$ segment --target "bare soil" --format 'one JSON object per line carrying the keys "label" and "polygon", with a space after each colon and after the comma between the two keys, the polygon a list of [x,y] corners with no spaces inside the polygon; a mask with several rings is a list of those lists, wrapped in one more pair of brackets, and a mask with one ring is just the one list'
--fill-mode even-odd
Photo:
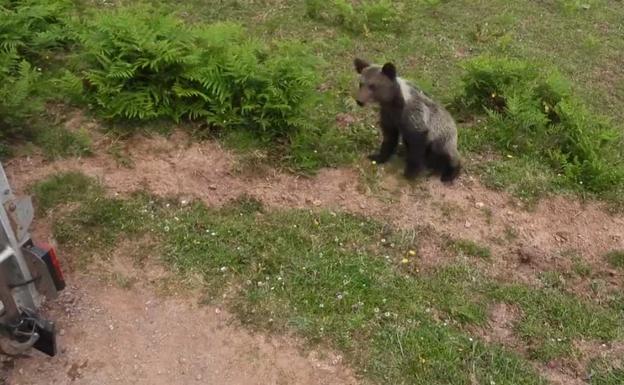
{"label": "bare soil", "polygon": [[[214,142],[192,143],[179,131],[171,137],[137,137],[121,143],[123,159],[107,150],[109,144],[104,139],[94,157],[49,162],[38,156],[17,157],[4,165],[13,186],[22,193],[35,182],[59,171],[79,171],[100,179],[111,194],[127,194],[141,189],[157,195],[189,200],[198,199],[209,205],[221,205],[243,194],[254,196],[269,207],[342,210],[374,217],[401,229],[415,230],[424,235],[419,248],[419,263],[424,267],[448,262],[450,257],[445,253],[438,238],[444,235],[471,240],[491,248],[493,257],[487,266],[488,274],[537,285],[539,272],[555,270],[570,271],[573,262],[565,253],[575,251],[591,269],[592,278],[598,277],[611,287],[622,287],[624,273],[609,268],[602,257],[607,251],[624,248],[624,216],[607,214],[598,203],[585,203],[561,197],[543,199],[534,210],[528,211],[508,195],[485,188],[470,175],[463,175],[455,185],[448,187],[433,179],[411,184],[402,180],[399,172],[390,165],[377,169],[366,163],[354,168],[324,169],[314,177],[306,178],[269,169],[257,174],[237,157]],[[341,364],[340,357],[330,352],[304,353],[296,340],[288,337],[271,338],[250,334],[232,323],[232,318],[219,309],[195,305],[197,299],[187,295],[161,296],[144,275],[124,271],[125,276],[134,276],[128,288],[120,288],[97,272],[86,274],[73,273],[69,278],[72,286],[60,301],[52,302],[50,311],[63,331],[59,341],[65,350],[55,359],[18,359],[9,384],[165,384],[188,383],[259,384],[355,384],[356,380],[350,369]],[[519,311],[505,304],[492,309],[491,327],[480,332],[486,339],[514,346],[516,342],[511,330]],[[557,368],[541,368],[554,383],[572,383],[581,379]],[[38,224],[42,236],[50,236],[44,224]],[[570,288],[586,293],[583,282]],[[130,263],[120,258],[115,265],[124,266]],[[586,344],[588,355],[594,345]],[[605,355],[615,350],[607,346]],[[370,174],[378,174],[371,182]],[[158,274],[150,280],[159,281]]]}
{"label": "bare soil", "polygon": [[238,325],[232,316],[218,307],[198,305],[197,296],[186,288],[169,287],[167,292],[159,291],[160,284],[172,277],[157,264],[151,264],[147,270],[134,268],[132,258],[142,256],[124,244],[108,263],[94,263],[87,272],[75,273],[69,277],[71,284],[55,301],[49,304],[48,315],[58,322],[60,353],[52,359],[34,351],[30,357],[18,359],[7,382],[12,385],[63,384],[89,385],[130,384],[161,385],[179,384],[284,385],[288,384],[319,385],[357,384],[356,380],[351,370],[343,365],[341,356],[327,351],[304,350],[301,343],[294,338],[250,333]]}
{"label": "bare soil", "polygon": [[[23,190],[35,182],[60,171],[78,171],[100,179],[112,194],[125,194],[143,190],[158,195],[188,200],[199,199],[210,205],[221,205],[243,194],[251,195],[271,207],[320,208],[346,211],[377,218],[397,227],[409,230],[427,228],[435,234],[467,239],[489,246],[496,256],[490,269],[492,273],[523,280],[533,280],[539,271],[568,269],[572,264],[571,258],[560,254],[574,250],[598,274],[615,286],[623,276],[605,264],[603,255],[610,250],[624,248],[624,216],[608,214],[598,203],[584,203],[558,196],[544,199],[530,212],[507,194],[485,188],[470,175],[463,175],[455,185],[449,187],[432,178],[412,185],[402,179],[399,172],[390,165],[382,169],[374,182],[364,182],[374,166],[366,164],[357,168],[324,169],[311,179],[268,169],[258,176],[240,171],[239,159],[213,142],[191,143],[184,134],[178,132],[172,137],[136,137],[124,143],[124,153],[133,166],[126,167],[106,151],[97,151],[95,157],[48,162],[38,156],[16,158],[4,166],[15,187]],[[420,257],[425,265],[440,257],[435,248],[423,247]],[[536,251],[525,261],[518,253],[528,247]]]}

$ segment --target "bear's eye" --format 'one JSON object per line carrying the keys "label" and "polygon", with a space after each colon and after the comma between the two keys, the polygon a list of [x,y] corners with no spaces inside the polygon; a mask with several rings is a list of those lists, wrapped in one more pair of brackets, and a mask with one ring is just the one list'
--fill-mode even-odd
{"label": "bear's eye", "polygon": [[377,87],[373,84],[369,84],[368,86],[371,91],[374,91],[376,88]]}
{"label": "bear's eye", "polygon": [[364,87],[364,83],[360,81],[359,84],[359,88],[363,88]]}

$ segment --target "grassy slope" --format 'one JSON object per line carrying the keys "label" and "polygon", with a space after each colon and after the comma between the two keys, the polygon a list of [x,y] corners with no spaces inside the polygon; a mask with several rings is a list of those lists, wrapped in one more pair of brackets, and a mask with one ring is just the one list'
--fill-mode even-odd
{"label": "grassy slope", "polygon": [[[313,343],[326,343],[344,352],[359,373],[377,383],[471,384],[476,383],[516,384],[544,384],[532,364],[575,357],[573,340],[620,341],[624,338],[622,304],[618,296],[600,303],[581,299],[546,277],[541,288],[496,281],[487,275],[481,264],[466,263],[466,258],[481,258],[487,249],[461,240],[451,241],[449,249],[457,253],[457,260],[452,264],[425,271],[419,269],[417,256],[412,255],[420,240],[407,233],[389,230],[373,220],[339,213],[296,210],[265,211],[260,203],[244,197],[221,209],[208,208],[200,204],[182,205],[176,201],[163,201],[140,195],[126,200],[105,198],[99,186],[75,173],[56,175],[33,188],[40,206],[50,209],[72,201],[71,210],[55,210],[55,235],[62,246],[82,257],[77,263],[85,263],[89,256],[105,254],[120,238],[133,239],[149,234],[151,239],[160,240],[161,258],[184,276],[203,277],[207,301],[221,301],[223,291],[228,293],[226,303],[248,326],[274,331],[294,330]],[[522,355],[506,347],[484,342],[474,332],[475,328],[487,327],[489,308],[498,303],[507,303],[521,309],[514,331],[526,349]],[[595,384],[616,384],[621,378],[619,369],[600,362],[591,364],[596,372]],[[68,188],[76,194],[58,194]]]}
{"label": "grassy slope", "polygon": [[[86,255],[110,246],[125,231],[135,236],[151,231],[163,240],[164,258],[183,274],[199,274],[205,278],[207,294],[216,295],[226,282],[236,295],[227,303],[243,320],[253,326],[274,330],[294,329],[314,342],[328,343],[345,352],[360,373],[379,383],[453,383],[542,384],[531,364],[574,356],[573,340],[583,339],[603,341],[622,340],[622,296],[603,303],[586,302],[560,287],[556,276],[543,276],[544,286],[538,289],[493,281],[482,270],[459,263],[464,256],[488,259],[489,249],[461,240],[449,240],[449,249],[460,254],[457,265],[423,273],[408,252],[418,241],[399,233],[382,235],[396,243],[392,249],[381,244],[381,225],[368,219],[329,213],[315,214],[303,211],[264,212],[254,201],[241,201],[219,211],[198,205],[182,207],[141,197],[126,201],[106,199],[82,177],[70,174],[37,187],[41,209],[48,209],[69,199],[80,203],[74,211],[56,214],[55,234],[65,247],[72,247]],[[337,113],[365,116],[365,112],[355,109],[350,95],[356,83],[350,61],[356,54],[379,61],[392,60],[411,78],[442,101],[449,102],[458,94],[461,59],[481,53],[508,55],[556,66],[575,82],[575,89],[596,110],[620,122],[624,114],[617,106],[624,100],[624,74],[616,68],[624,59],[624,9],[618,1],[588,1],[589,9],[575,6],[576,1],[443,1],[431,6],[425,1],[402,2],[407,23],[398,36],[382,31],[365,34],[350,33],[338,25],[327,25],[306,17],[304,1],[231,1],[209,2],[188,0],[164,4],[192,22],[239,20],[260,37],[295,37],[307,41],[323,59],[324,101],[317,114],[327,129],[320,137],[314,132],[297,135],[294,154],[283,162],[307,170],[362,158],[362,152],[375,146],[375,130],[362,121],[342,130],[334,124]],[[522,197],[530,198],[555,188],[553,173],[523,159],[472,162],[492,186],[509,187]],[[527,349],[523,356],[497,345],[483,343],[470,331],[486,324],[489,306],[503,302],[518,306],[522,312],[515,331]],[[604,362],[593,362],[592,384],[611,385],[622,383],[623,370]],[[461,130],[464,149],[476,148],[479,143],[479,125]],[[621,265],[621,252],[616,251],[605,258],[616,267]],[[235,145],[249,144],[249,138],[228,138]]]}
{"label": "grassy slope", "polygon": [[[272,163],[302,172],[313,172],[322,167],[361,161],[377,144],[377,134],[372,111],[358,109],[351,98],[356,82],[351,59],[357,55],[376,61],[389,60],[396,62],[402,75],[410,79],[445,103],[450,103],[460,92],[463,60],[482,54],[520,58],[549,67],[557,67],[573,82],[575,90],[596,112],[612,118],[620,127],[624,113],[618,106],[623,102],[624,76],[617,65],[624,61],[624,32],[621,26],[624,10],[618,0],[602,1],[555,0],[536,2],[527,0],[511,2],[501,0],[479,1],[470,0],[447,1],[426,0],[389,2],[400,9],[397,24],[369,32],[353,31],[349,21],[312,19],[306,12],[306,4],[315,0],[281,1],[275,0],[253,1],[231,0],[216,1],[185,0],[176,2],[152,1],[192,23],[207,23],[224,20],[239,21],[257,37],[264,40],[295,38],[309,44],[324,63],[319,69],[321,103],[311,115],[318,130],[308,130],[294,134],[289,149],[284,149],[278,144],[261,144],[244,132],[227,133],[223,139],[251,157],[249,149],[270,145]],[[465,164],[471,171],[482,176],[487,186],[509,190],[529,202],[548,192],[584,192],[582,187],[563,184],[552,169],[528,157],[508,158],[503,154],[481,156],[488,148],[487,140],[482,134],[484,126],[478,122],[468,122],[460,132],[460,149],[470,160]],[[82,133],[68,133],[56,128],[52,134],[43,131],[35,140],[51,157],[89,154],[91,146]],[[85,0],[78,0],[74,9],[84,16],[100,8],[110,8],[112,4]],[[616,192],[603,198],[623,202]],[[381,19],[380,15],[369,18],[368,24],[373,25]],[[337,116],[353,123],[340,125],[336,121]],[[127,0],[114,3],[136,4]],[[267,158],[263,155],[251,162]],[[112,131],[121,130],[116,124]]]}
{"label": "grassy slope", "polygon": [[[319,108],[317,124],[327,128],[320,137],[313,132],[296,135],[294,149],[285,162],[301,170],[313,170],[319,167],[361,159],[363,151],[370,151],[376,144],[375,132],[369,125],[374,122],[370,113],[355,108],[351,97],[356,81],[352,66],[352,58],[357,55],[376,61],[391,60],[396,62],[402,75],[413,80],[443,102],[450,103],[459,93],[462,60],[484,53],[525,59],[537,64],[559,68],[573,83],[576,92],[597,112],[620,122],[624,116],[619,106],[624,98],[624,74],[616,69],[624,59],[624,32],[621,26],[624,10],[617,1],[594,1],[582,2],[567,0],[539,2],[529,1],[404,1],[391,3],[401,8],[402,27],[395,33],[391,29],[360,33],[349,31],[344,23],[314,20],[306,15],[305,1],[224,1],[208,7],[205,2],[188,0],[170,7],[193,22],[208,22],[216,20],[238,20],[266,39],[294,37],[308,42],[325,62],[322,75],[325,79],[323,103]],[[571,186],[562,186],[556,174],[548,168],[527,158],[512,158],[468,162],[469,167],[482,176],[489,187],[506,189],[529,201],[549,192],[565,192]],[[475,156],[470,151],[483,150],[484,144],[479,131],[483,127],[477,123],[460,130],[461,148],[467,156]],[[335,116],[344,113],[365,119],[344,129],[336,127]],[[238,137],[232,141],[236,146],[247,142]]]}

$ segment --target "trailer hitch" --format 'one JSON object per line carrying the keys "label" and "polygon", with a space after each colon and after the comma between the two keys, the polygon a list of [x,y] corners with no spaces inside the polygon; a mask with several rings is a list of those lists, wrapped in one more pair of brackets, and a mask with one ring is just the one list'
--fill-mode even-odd
{"label": "trailer hitch", "polygon": [[32,347],[51,357],[55,356],[57,352],[56,333],[54,322],[41,318],[35,313],[27,309],[21,309],[21,316],[17,323],[13,325],[4,325],[4,332],[9,335],[9,339],[0,339],[0,346],[5,353],[11,355],[19,355],[26,351]]}

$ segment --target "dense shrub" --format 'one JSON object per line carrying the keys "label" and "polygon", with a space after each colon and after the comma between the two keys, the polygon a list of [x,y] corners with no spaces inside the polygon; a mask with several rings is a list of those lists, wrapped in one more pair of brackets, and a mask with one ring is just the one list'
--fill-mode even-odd
{"label": "dense shrub", "polygon": [[315,75],[312,56],[298,43],[284,43],[269,47],[248,37],[241,25],[222,23],[205,26],[189,27],[174,17],[160,15],[140,7],[131,7],[103,13],[87,23],[79,34],[84,49],[82,73],[88,84],[88,91],[97,106],[109,117],[141,120],[159,118],[203,120],[210,126],[227,129],[244,128],[269,138],[287,134],[303,124],[302,113],[314,90]]}
{"label": "dense shrub", "polygon": [[40,110],[41,105],[35,97],[37,88],[37,83],[40,76],[39,72],[31,66],[29,62],[20,58],[14,48],[7,51],[0,50],[0,142],[19,133],[22,123],[33,114]]}
{"label": "dense shrub", "polygon": [[69,3],[64,0],[49,1],[37,0],[0,0],[0,139],[2,155],[6,155],[8,141],[18,136],[26,136],[30,134],[29,123],[42,110],[42,96],[46,88],[41,75],[41,67],[49,55],[68,41],[66,25],[64,19]]}
{"label": "dense shrub", "polygon": [[69,40],[65,19],[71,3],[66,0],[45,1],[41,0],[0,0],[0,49],[5,51],[14,50],[20,55],[30,60],[39,59],[50,53],[50,51],[63,45]]}
{"label": "dense shrub", "polygon": [[554,71],[543,74],[534,65],[516,60],[481,57],[467,62],[465,75],[463,79],[464,92],[461,98],[461,105],[473,111],[485,111],[490,117],[486,135],[488,142],[509,154],[514,154],[542,159],[567,180],[589,191],[599,193],[621,189],[624,184],[624,165],[620,148],[621,138],[617,130],[605,119],[593,114],[573,96],[572,87],[561,75]]}
{"label": "dense shrub", "polygon": [[359,33],[366,33],[370,31],[389,31],[398,30],[402,24],[400,12],[398,8],[401,4],[387,0],[371,0],[354,3],[349,0],[306,0],[306,10],[309,17],[326,23],[331,25],[340,26],[352,32]]}

